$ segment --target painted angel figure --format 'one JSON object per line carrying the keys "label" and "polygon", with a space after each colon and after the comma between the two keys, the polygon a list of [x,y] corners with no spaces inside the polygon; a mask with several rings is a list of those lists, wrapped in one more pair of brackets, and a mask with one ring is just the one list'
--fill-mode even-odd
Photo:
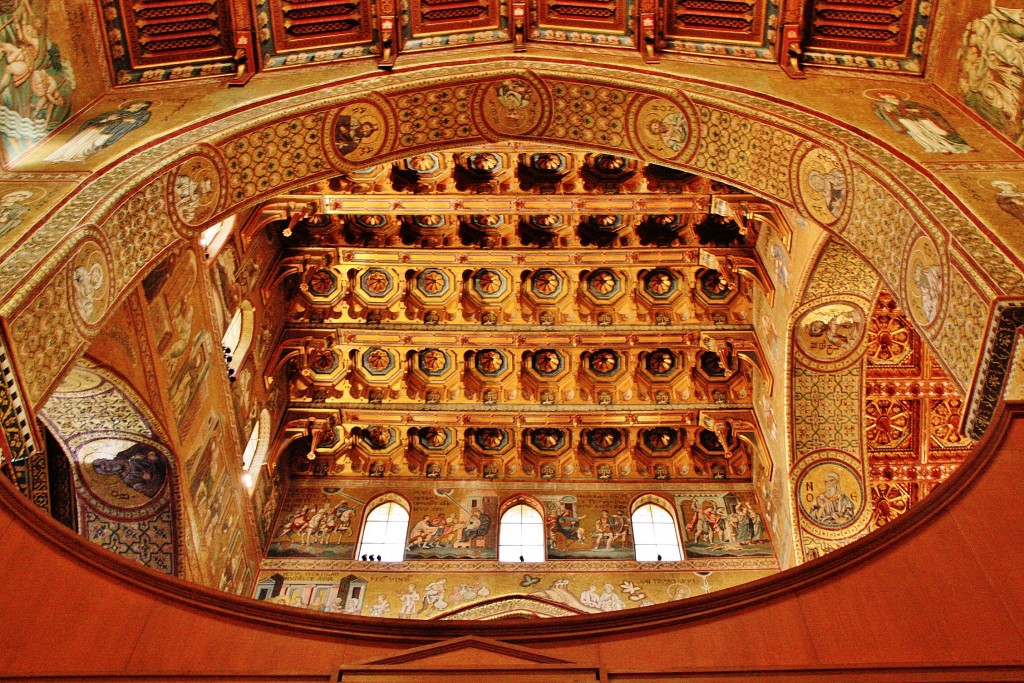
{"label": "painted angel figure", "polygon": [[115,143],[130,132],[146,124],[151,116],[149,101],[124,102],[118,110],[105,112],[85,122],[74,136],[44,159],[52,163],[80,161]]}
{"label": "painted angel figure", "polygon": [[952,127],[937,110],[913,101],[902,99],[898,94],[891,92],[879,92],[873,106],[876,115],[884,121],[895,131],[909,136],[923,148],[925,152],[948,154],[975,151]]}

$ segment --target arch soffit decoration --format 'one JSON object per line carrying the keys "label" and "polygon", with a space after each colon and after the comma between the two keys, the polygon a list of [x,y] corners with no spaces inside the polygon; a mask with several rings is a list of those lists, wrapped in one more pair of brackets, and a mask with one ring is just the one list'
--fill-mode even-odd
{"label": "arch soffit decoration", "polygon": [[[6,259],[0,281],[1,314],[7,318],[12,352],[20,366],[34,369],[22,388],[31,408],[38,407],[124,298],[130,286],[170,250],[213,222],[300,185],[375,162],[395,160],[419,152],[520,138],[577,148],[614,152],[722,179],[814,218],[862,254],[901,301],[921,294],[921,268],[930,269],[933,303],[915,322],[946,362],[955,380],[970,391],[969,427],[977,437],[989,422],[1005,378],[1015,328],[1024,320],[1024,277],[1017,262],[1000,250],[920,167],[856,133],[822,117],[767,98],[697,82],[644,74],[643,85],[624,82],[624,71],[587,65],[553,66],[523,60],[513,68],[477,64],[372,77],[293,96],[288,105],[264,103],[194,127],[124,159],[74,193]],[[209,178],[212,196],[200,212],[176,210],[174,188],[178,176]],[[809,181],[812,173],[841,178],[841,200],[829,204]],[[352,145],[345,128],[361,120],[377,127],[367,144]],[[427,102],[450,108],[451,116],[428,118],[422,131],[410,125]],[[579,102],[594,108],[593,127],[581,130],[572,118]],[[273,142],[275,172],[255,174]],[[82,286],[82,274],[91,274],[90,286]]]}
{"label": "arch soffit decoration", "polygon": [[[188,524],[187,511],[183,501],[177,459],[169,445],[163,425],[130,384],[122,377],[103,365],[84,357],[77,360],[73,367],[83,376],[64,394],[55,392],[46,406],[41,407],[38,416],[64,450],[58,457],[68,457],[73,461],[72,473],[78,493],[84,503],[110,521],[130,523],[139,520],[151,520],[166,510],[171,516],[171,573],[179,576],[183,573],[184,528]],[[147,501],[148,494],[137,493],[131,498],[112,499],[103,494],[97,495],[82,473],[87,464],[82,459],[82,452],[92,444],[110,441],[142,445],[157,452],[166,465],[166,480],[156,496]],[[58,419],[56,413],[77,412],[76,402],[98,394],[112,395],[115,400],[103,402],[102,409],[113,412],[109,416],[103,412],[83,418],[80,414]],[[69,422],[83,428],[69,432],[62,429]]]}

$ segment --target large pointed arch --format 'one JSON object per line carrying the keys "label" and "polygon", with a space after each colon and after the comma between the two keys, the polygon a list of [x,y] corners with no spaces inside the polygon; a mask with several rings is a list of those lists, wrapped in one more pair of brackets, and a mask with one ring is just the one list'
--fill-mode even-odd
{"label": "large pointed arch", "polygon": [[[34,372],[24,387],[30,406],[39,406],[122,297],[126,287],[178,242],[226,216],[292,188],[337,172],[426,151],[507,139],[538,140],[570,147],[613,151],[719,178],[813,217],[860,252],[902,301],[917,287],[914,272],[925,267],[933,276],[934,300],[915,319],[964,389],[975,388],[969,420],[972,430],[983,430],[1006,371],[1009,343],[996,334],[1006,316],[1013,316],[1024,287],[1020,261],[994,245],[978,221],[966,213],[931,174],[899,153],[878,155],[883,146],[847,126],[764,96],[701,82],[589,65],[542,63],[526,59],[410,71],[398,78],[369,77],[243,108],[216,121],[202,123],[129,156],[87,184],[51,213],[49,220],[5,260],[0,286],[15,357]],[[428,93],[465,105],[465,123],[413,133],[403,127],[400,115]],[[176,212],[170,189],[186,164],[218,179],[209,215]],[[616,133],[568,135],[556,105],[570,96],[594,101]],[[252,178],[250,147],[268,136],[286,141],[290,162],[258,183]],[[806,180],[812,172],[839,174],[844,180],[844,200],[823,210]],[[356,112],[374,118],[380,134],[369,144],[349,149],[341,123]],[[510,83],[524,91],[528,110],[503,119],[496,93]],[[643,124],[656,111],[669,112],[682,132],[670,141]],[[81,268],[104,271],[109,285],[86,292],[74,290],[74,273]],[[41,330],[47,328],[51,343],[41,344]],[[40,254],[52,257],[37,270]]]}

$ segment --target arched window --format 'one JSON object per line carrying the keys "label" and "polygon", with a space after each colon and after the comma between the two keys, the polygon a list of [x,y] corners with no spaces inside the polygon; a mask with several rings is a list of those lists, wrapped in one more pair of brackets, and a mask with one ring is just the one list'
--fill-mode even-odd
{"label": "arched window", "polygon": [[634,538],[636,561],[677,561],[682,559],[678,534],[674,518],[666,509],[654,503],[647,503],[638,507],[633,513],[631,518]]}
{"label": "arched window", "polygon": [[222,340],[222,345],[225,351],[226,357],[230,358],[228,365],[229,369],[236,370],[241,366],[251,345],[254,331],[254,311],[252,303],[246,300],[242,302],[234,314]]}
{"label": "arched window", "polygon": [[499,532],[498,560],[502,562],[541,562],[545,561],[545,544],[543,519],[539,512],[525,503],[520,503],[508,509],[501,517]]}
{"label": "arched window", "polygon": [[242,459],[243,470],[245,471],[244,480],[247,486],[251,489],[254,483],[254,478],[250,473],[250,469],[259,444],[260,436],[260,422],[258,419],[253,427],[243,452]]}
{"label": "arched window", "polygon": [[401,562],[404,558],[406,547],[406,537],[409,520],[409,512],[396,502],[386,502],[374,507],[367,516],[363,526],[359,545],[356,554],[357,559],[367,555],[376,558],[379,554],[381,561],[394,562]]}
{"label": "arched window", "polygon": [[244,473],[243,481],[250,493],[254,491],[256,481],[269,453],[271,427],[269,410],[263,409],[252,430],[243,452],[242,461]]}
{"label": "arched window", "polygon": [[209,259],[217,255],[231,233],[236,221],[236,216],[230,216],[224,220],[211,226],[203,231],[200,236],[200,244],[206,254],[206,258]]}

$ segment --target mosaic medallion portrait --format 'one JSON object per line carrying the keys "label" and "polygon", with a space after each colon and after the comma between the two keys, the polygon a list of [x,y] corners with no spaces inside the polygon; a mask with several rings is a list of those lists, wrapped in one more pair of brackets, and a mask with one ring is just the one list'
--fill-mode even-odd
{"label": "mosaic medallion portrait", "polygon": [[848,190],[847,177],[835,155],[830,151],[816,147],[806,154],[800,162],[797,173],[800,193],[807,211],[813,218],[824,225],[835,223],[841,216],[848,200]]}
{"label": "mosaic medallion portrait", "polygon": [[847,359],[860,345],[866,331],[866,316],[861,308],[849,302],[834,302],[820,305],[803,314],[796,325],[794,337],[799,350],[814,361],[831,364]]}
{"label": "mosaic medallion portrait", "polygon": [[937,249],[931,239],[923,236],[918,238],[911,249],[906,272],[906,305],[916,322],[925,327],[935,321],[940,309],[943,291],[943,276],[941,262]]}
{"label": "mosaic medallion portrait", "polygon": [[661,159],[672,160],[681,157],[691,139],[691,127],[687,116],[679,106],[663,98],[654,98],[646,101],[638,107],[633,115],[635,123],[634,129],[639,148]]}
{"label": "mosaic medallion portrait", "polygon": [[798,481],[797,492],[801,511],[814,525],[830,530],[838,530],[851,526],[863,512],[865,501],[864,489],[860,476],[849,466],[838,461],[827,460],[816,463],[805,471]]}

